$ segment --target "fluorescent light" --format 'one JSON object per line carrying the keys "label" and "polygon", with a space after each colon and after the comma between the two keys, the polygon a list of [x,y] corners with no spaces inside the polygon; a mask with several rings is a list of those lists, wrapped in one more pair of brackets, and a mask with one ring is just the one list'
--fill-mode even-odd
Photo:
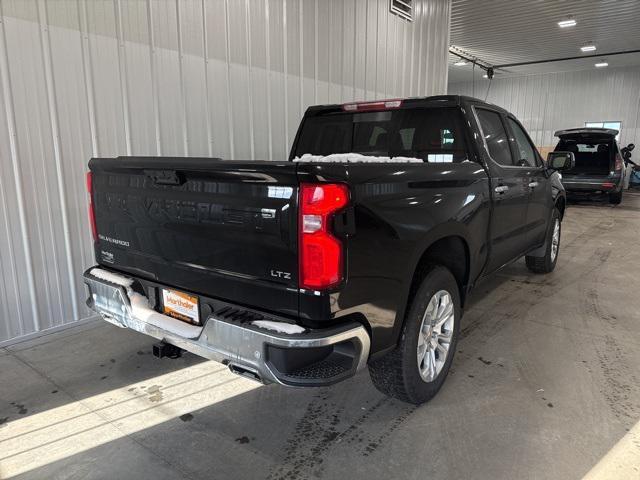
{"label": "fluorescent light", "polygon": [[572,27],[576,25],[577,23],[575,19],[566,19],[568,20],[563,20],[558,22],[558,24],[561,28]]}
{"label": "fluorescent light", "polygon": [[485,74],[484,73],[483,78],[488,78],[488,76],[489,75]]}
{"label": "fluorescent light", "polygon": [[581,47],[580,50],[583,52],[589,52],[594,51],[597,49],[595,45],[591,44]]}
{"label": "fluorescent light", "polygon": [[463,66],[467,65],[467,62],[463,60],[462,60],[455,62],[454,65],[457,66]]}
{"label": "fluorescent light", "polygon": [[596,63],[595,66],[597,68],[601,68],[609,66],[607,62],[598,62],[600,63]]}

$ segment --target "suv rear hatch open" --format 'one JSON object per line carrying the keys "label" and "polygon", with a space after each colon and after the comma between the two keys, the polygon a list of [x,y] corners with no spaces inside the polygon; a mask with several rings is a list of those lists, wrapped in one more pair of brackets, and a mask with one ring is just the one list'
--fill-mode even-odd
{"label": "suv rear hatch open", "polygon": [[554,151],[566,151],[573,152],[575,157],[575,168],[563,172],[563,176],[608,176],[614,169],[617,150],[615,139],[618,130],[587,128],[558,131],[555,135],[560,139]]}

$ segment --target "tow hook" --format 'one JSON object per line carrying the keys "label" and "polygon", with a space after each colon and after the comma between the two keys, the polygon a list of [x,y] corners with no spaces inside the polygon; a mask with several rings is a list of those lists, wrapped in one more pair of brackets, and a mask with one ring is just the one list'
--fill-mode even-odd
{"label": "tow hook", "polygon": [[182,356],[183,349],[180,348],[168,343],[162,341],[153,345],[152,351],[154,356],[158,358],[166,358],[176,359]]}

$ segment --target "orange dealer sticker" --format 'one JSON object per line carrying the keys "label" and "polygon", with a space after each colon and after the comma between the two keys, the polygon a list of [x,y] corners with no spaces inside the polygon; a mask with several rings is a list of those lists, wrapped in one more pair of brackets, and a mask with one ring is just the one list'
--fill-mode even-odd
{"label": "orange dealer sticker", "polygon": [[198,297],[173,290],[162,289],[163,307],[163,313],[174,318],[196,325],[200,325],[198,303]]}

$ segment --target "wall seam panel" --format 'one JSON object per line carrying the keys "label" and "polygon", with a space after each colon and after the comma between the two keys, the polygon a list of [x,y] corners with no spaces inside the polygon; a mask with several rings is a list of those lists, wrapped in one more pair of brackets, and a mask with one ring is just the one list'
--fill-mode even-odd
{"label": "wall seam panel", "polygon": [[147,0],[146,4],[149,45],[150,75],[154,129],[156,151],[157,155],[162,155],[161,128],[161,124],[159,106],[159,97],[157,79],[158,75],[157,72],[156,49],[153,17],[152,0]]}
{"label": "wall seam panel", "polygon": [[251,160],[255,160],[255,145],[254,122],[253,100],[252,89],[253,91],[252,78],[252,67],[251,44],[251,30],[250,17],[249,0],[245,0],[245,37],[247,61],[247,92],[249,112],[249,128],[250,154]]}
{"label": "wall seam panel", "polygon": [[55,83],[52,70],[51,48],[46,7],[43,0],[38,0],[37,4],[41,44],[45,74],[45,83],[53,148],[53,154],[57,178],[58,194],[58,200],[60,204],[60,212],[61,216],[67,267],[67,279],[69,286],[69,292],[71,296],[73,318],[74,322],[79,319],[77,293],[73,273],[75,269],[73,261],[66,195],[65,177],[62,167],[62,149],[60,143],[60,137],[58,115],[58,109],[55,92]]}
{"label": "wall seam panel", "polygon": [[[8,57],[6,41],[6,33],[3,1],[0,0],[0,14],[2,25],[2,30],[0,36],[0,73],[2,80],[2,87],[5,106],[5,112],[9,136],[9,142],[11,161],[16,189],[18,215],[23,243],[28,287],[31,300],[32,320],[36,331],[40,330],[40,318],[36,300],[36,293],[31,248],[29,241],[24,201],[23,185],[18,162],[19,155],[17,143],[17,133],[11,83],[10,79]],[[25,334],[24,325],[22,325],[22,334]]]}
{"label": "wall seam panel", "polygon": [[273,160],[273,149],[272,126],[272,114],[271,91],[271,78],[272,74],[271,69],[270,46],[270,38],[269,23],[270,17],[269,0],[264,0],[265,12],[265,45],[266,51],[265,58],[267,74],[267,113],[268,145],[268,156],[269,160]]}
{"label": "wall seam panel", "polygon": [[121,91],[121,98],[123,121],[123,125],[125,138],[126,156],[132,156],[132,145],[130,123],[130,110],[128,88],[128,80],[126,60],[126,51],[122,28],[121,0],[114,0],[115,21],[117,40],[118,71]]}

